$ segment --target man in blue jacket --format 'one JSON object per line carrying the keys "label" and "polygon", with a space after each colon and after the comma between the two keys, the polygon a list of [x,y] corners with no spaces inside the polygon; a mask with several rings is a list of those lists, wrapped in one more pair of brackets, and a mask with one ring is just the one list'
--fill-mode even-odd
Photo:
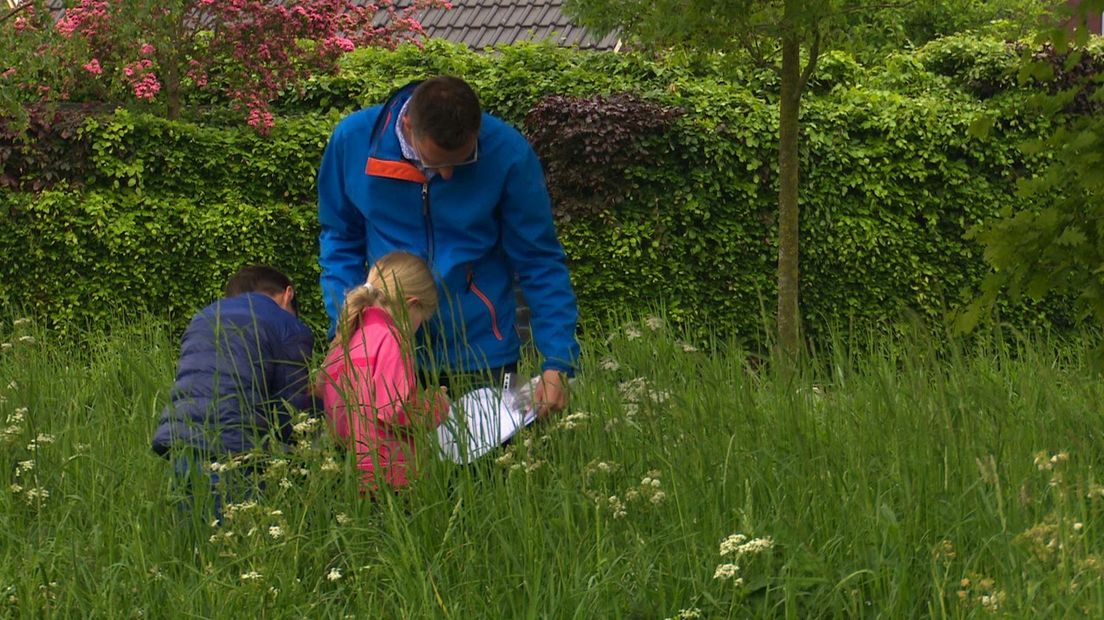
{"label": "man in blue jacket", "polygon": [[[307,326],[298,319],[293,286],[285,274],[266,265],[241,268],[228,282],[224,297],[195,314],[182,337],[181,352],[169,404],[163,409],[152,444],[154,452],[173,461],[175,486],[187,508],[209,489],[215,518],[221,520],[224,502],[245,500],[253,493],[252,466],[234,461],[255,448],[271,448],[291,441],[293,413],[313,409],[308,377],[314,337]],[[197,482],[209,487],[201,494],[196,493]]]}
{"label": "man in blue jacket", "polygon": [[481,111],[477,96],[467,83],[456,77],[442,76],[401,88],[383,104],[355,112],[338,124],[328,144],[318,174],[321,282],[332,330],[345,292],[365,280],[366,266],[390,251],[403,250],[425,258],[438,279],[441,301],[438,317],[427,326],[431,363],[446,376],[477,373],[495,379],[516,369],[520,345],[515,326],[516,303],[513,291],[515,274],[531,310],[531,332],[542,359],[542,381],[533,398],[542,415],[566,406],[565,378],[573,374],[579,350],[575,335],[578,311],[562,248],[557,238],[541,164],[525,137],[505,122]]}

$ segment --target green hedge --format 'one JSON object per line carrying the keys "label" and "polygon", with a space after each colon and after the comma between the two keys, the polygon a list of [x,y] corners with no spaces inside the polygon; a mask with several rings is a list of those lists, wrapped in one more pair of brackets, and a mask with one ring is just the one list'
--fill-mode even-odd
{"label": "green hedge", "polygon": [[[350,56],[340,77],[313,81],[279,103],[284,113],[267,139],[241,126],[165,120],[122,110],[87,121],[77,138],[90,154],[83,177],[40,194],[0,191],[0,211],[7,233],[0,242],[0,312],[29,311],[50,316],[57,325],[81,324],[122,308],[165,311],[182,320],[216,295],[225,277],[244,262],[264,261],[286,268],[301,288],[306,315],[315,327],[324,322],[318,297],[314,177],[329,131],[350,108],[381,99],[408,80],[440,72],[456,73],[471,80],[488,109],[525,129],[526,117],[547,94],[587,97],[628,91],[682,113],[648,141],[648,158],[605,162],[601,169],[616,181],[591,191],[550,178],[551,189],[564,203],[596,205],[585,214],[561,213],[559,226],[585,316],[589,321],[663,302],[680,322],[719,327],[751,339],[762,329],[760,307],[772,315],[774,302],[777,113],[772,78],[735,57],[674,53],[658,59],[639,55],[590,54],[526,44],[483,56],[434,41],[426,49],[366,50]],[[971,79],[937,73],[929,67],[955,67],[947,51],[893,56],[882,67],[862,68],[844,53],[830,54],[803,109],[802,186],[802,309],[812,336],[838,325],[885,329],[907,313],[937,321],[963,300],[984,271],[979,248],[962,237],[969,227],[1018,201],[1014,182],[1040,165],[1017,148],[1024,139],[1043,134],[1050,122],[1023,111],[1027,93],[1012,89],[980,98]],[[596,164],[561,144],[538,144],[549,170]],[[1010,310],[1017,323],[1064,323],[1062,307]],[[598,106],[577,130],[601,136],[618,117]],[[980,122],[993,127],[983,138],[969,130]],[[529,124],[554,121],[535,115]]]}

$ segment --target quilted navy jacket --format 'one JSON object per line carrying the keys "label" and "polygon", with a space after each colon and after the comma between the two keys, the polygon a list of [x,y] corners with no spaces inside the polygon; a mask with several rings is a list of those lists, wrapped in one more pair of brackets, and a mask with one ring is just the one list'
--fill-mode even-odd
{"label": "quilted navy jacket", "polygon": [[297,411],[311,408],[312,400],[308,393],[308,364],[314,339],[308,327],[265,294],[248,293],[217,301],[195,315],[183,335],[176,377],[170,396],[170,402],[162,411],[152,447],[156,453],[164,455],[173,447],[189,447],[213,456],[244,452],[262,444],[270,433],[283,442],[289,441],[292,415]]}

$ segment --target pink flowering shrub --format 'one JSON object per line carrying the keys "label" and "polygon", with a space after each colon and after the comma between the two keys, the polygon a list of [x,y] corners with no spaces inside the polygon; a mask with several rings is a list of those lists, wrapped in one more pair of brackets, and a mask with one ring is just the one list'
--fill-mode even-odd
{"label": "pink flowering shrub", "polygon": [[159,0],[77,0],[56,22],[30,19],[36,14],[33,6],[14,19],[0,25],[0,40],[21,37],[27,53],[53,59],[61,68],[61,78],[53,77],[53,89],[32,75],[8,76],[4,83],[22,81],[24,90],[59,100],[96,97],[112,104],[124,96],[162,106],[170,118],[178,117],[188,94],[205,91],[228,99],[250,125],[266,132],[274,123],[269,104],[283,92],[314,74],[334,72],[339,57],[361,45],[392,48],[405,41],[417,41],[425,34],[415,16],[429,7],[451,8],[445,0],[375,0],[361,5],[354,0],[184,0],[180,3],[164,3]]}

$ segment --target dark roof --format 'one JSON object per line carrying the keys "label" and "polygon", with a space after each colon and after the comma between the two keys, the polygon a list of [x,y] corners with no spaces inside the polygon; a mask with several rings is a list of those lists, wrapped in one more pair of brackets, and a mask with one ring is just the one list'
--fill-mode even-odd
{"label": "dark roof", "polygon": [[[418,16],[428,36],[466,45],[477,50],[523,41],[547,41],[559,46],[596,50],[615,50],[619,48],[619,33],[615,32],[601,37],[595,36],[582,27],[572,23],[563,10],[565,0],[452,0],[452,9],[428,9]],[[64,0],[47,0],[47,6],[59,17],[64,6]]]}
{"label": "dark roof", "polygon": [[563,10],[565,0],[452,0],[452,9],[429,9],[419,18],[428,36],[466,45],[476,50],[523,41],[547,41],[559,46],[598,50],[616,50],[619,46],[619,33],[613,32],[601,38],[572,23]]}

